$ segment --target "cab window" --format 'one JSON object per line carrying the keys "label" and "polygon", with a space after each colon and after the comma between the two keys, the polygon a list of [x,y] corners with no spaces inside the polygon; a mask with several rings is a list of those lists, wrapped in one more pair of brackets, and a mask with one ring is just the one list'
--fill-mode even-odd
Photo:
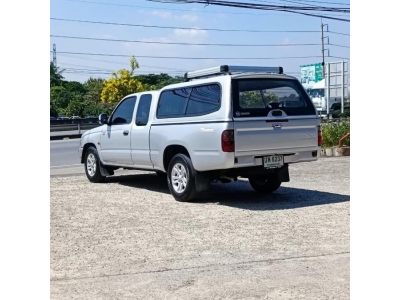
{"label": "cab window", "polygon": [[158,105],[157,117],[161,118],[174,117],[184,117],[188,98],[190,94],[191,90],[190,88],[182,88],[178,89],[170,90],[162,92]]}
{"label": "cab window", "polygon": [[220,106],[221,96],[221,87],[217,84],[209,84],[211,85],[206,85],[194,87],[192,89],[186,111],[186,115],[190,116],[191,115],[204,115],[218,110]]}
{"label": "cab window", "polygon": [[136,115],[136,120],[135,122],[137,126],[143,126],[147,125],[149,117],[149,113],[152,99],[152,95],[150,94],[146,94],[141,96],[139,102]]}
{"label": "cab window", "polygon": [[132,120],[133,112],[135,106],[136,100],[136,96],[132,97],[127,98],[121,102],[115,110],[112,116],[111,123],[113,125],[130,124]]}

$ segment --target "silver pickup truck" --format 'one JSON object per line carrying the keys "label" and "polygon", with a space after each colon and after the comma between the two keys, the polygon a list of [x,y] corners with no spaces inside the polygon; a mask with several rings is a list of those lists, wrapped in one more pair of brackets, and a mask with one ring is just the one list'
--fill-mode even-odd
{"label": "silver pickup truck", "polygon": [[309,97],[297,79],[284,74],[281,67],[262,67],[228,66],[224,65],[216,67],[185,73],[185,82],[167,86],[158,91],[141,92],[126,96],[116,107],[110,117],[102,113],[99,117],[100,126],[82,134],[80,146],[81,161],[84,165],[87,177],[92,182],[102,182],[118,168],[149,170],[162,174],[166,173],[169,188],[176,201],[188,201],[196,197],[196,193],[207,190],[209,183],[214,180],[226,182],[242,177],[247,178],[256,192],[271,193],[280,187],[281,183],[289,181],[288,164],[317,160],[321,138],[320,131],[320,121]]}

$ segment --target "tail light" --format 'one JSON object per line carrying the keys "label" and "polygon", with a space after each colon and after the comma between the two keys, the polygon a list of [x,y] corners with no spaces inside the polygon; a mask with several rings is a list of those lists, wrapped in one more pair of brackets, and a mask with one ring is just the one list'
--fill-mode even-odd
{"label": "tail light", "polygon": [[225,152],[233,152],[235,151],[234,134],[234,130],[224,130],[221,135],[221,143],[222,151]]}
{"label": "tail light", "polygon": [[321,126],[318,126],[318,146],[321,146],[323,141],[322,139],[322,135]]}

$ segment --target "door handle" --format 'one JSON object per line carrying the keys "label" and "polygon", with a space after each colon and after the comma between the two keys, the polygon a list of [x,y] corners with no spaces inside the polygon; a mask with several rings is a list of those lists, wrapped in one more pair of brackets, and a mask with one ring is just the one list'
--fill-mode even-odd
{"label": "door handle", "polygon": [[123,132],[123,136],[124,134],[125,136],[129,134],[129,131],[128,130],[124,130]]}

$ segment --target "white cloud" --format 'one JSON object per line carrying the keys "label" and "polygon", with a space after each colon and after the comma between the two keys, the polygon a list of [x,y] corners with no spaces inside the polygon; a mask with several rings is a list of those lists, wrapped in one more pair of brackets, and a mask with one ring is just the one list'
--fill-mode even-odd
{"label": "white cloud", "polygon": [[188,30],[186,29],[174,29],[173,32],[174,37],[176,37],[185,41],[188,42],[204,41],[206,39],[208,35],[206,31],[193,29]]}
{"label": "white cloud", "polygon": [[185,21],[194,22],[195,22],[200,19],[199,18],[198,15],[192,14],[184,14],[180,16],[181,19]]}
{"label": "white cloud", "polygon": [[170,12],[164,11],[155,10],[151,12],[151,15],[155,16],[162,19],[167,19],[174,20],[191,22],[195,22],[199,20],[199,16],[196,14],[190,13],[178,14],[174,14]]}
{"label": "white cloud", "polygon": [[151,12],[151,14],[154,16],[156,16],[163,19],[168,19],[173,17],[172,13],[165,11],[161,11],[156,10]]}

